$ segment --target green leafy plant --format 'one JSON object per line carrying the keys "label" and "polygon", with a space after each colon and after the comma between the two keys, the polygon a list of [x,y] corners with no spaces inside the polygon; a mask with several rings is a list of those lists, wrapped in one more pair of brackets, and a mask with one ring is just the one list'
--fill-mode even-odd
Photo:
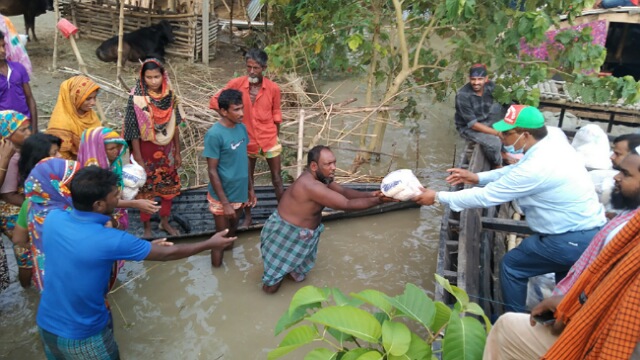
{"label": "green leafy plant", "polygon": [[[455,286],[439,275],[435,275],[438,283],[457,299],[453,310],[441,302],[431,300],[423,290],[412,284],[407,284],[403,293],[393,298],[379,291],[370,289],[346,295],[336,288],[319,288],[312,286],[303,287],[294,294],[289,308],[276,324],[275,335],[290,329],[277,348],[268,353],[268,359],[273,360],[310,343],[317,342],[323,345],[306,353],[305,360],[401,360],[432,360],[439,351],[443,360],[456,359],[481,359],[487,334],[491,326],[488,319],[478,304],[471,302],[465,291]],[[438,350],[433,348],[439,342]],[[478,319],[483,319],[485,327]]]}

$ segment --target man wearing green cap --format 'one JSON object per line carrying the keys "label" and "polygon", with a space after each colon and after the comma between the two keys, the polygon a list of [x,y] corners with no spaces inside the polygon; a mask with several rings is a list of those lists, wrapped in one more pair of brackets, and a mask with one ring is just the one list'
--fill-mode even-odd
{"label": "man wearing green cap", "polygon": [[529,226],[535,232],[502,258],[500,277],[503,298],[507,311],[525,312],[528,277],[554,272],[558,283],[563,278],[588,245],[592,238],[606,221],[603,207],[598,201],[594,186],[579,155],[567,141],[559,141],[548,136],[543,117],[538,108],[512,104],[503,120],[494,124],[493,128],[502,133],[502,143],[506,151],[513,154],[525,153],[518,163],[502,168],[476,174],[456,168],[446,170],[451,174],[445,179],[452,185],[464,183],[482,185],[455,192],[436,192],[428,188],[414,200],[423,206],[440,202],[448,204],[453,211],[494,206],[514,200],[524,212]]}

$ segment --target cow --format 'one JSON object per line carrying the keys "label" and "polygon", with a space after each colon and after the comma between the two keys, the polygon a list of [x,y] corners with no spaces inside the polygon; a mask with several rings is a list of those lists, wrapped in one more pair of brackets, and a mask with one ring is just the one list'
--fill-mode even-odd
{"label": "cow", "polygon": [[[139,60],[143,60],[147,58],[154,57],[164,62],[165,50],[165,46],[175,41],[172,28],[168,21],[163,20],[159,23],[148,27],[141,28],[129,33],[124,34],[123,39],[123,65],[127,60],[135,62]],[[117,57],[118,36],[114,36],[101,44],[96,50],[96,55],[101,61],[108,62],[117,62]]]}
{"label": "cow", "polygon": [[38,41],[35,31],[35,17],[45,13],[48,10],[53,9],[53,0],[0,0],[0,14],[7,16],[23,15],[27,36],[29,41],[32,39],[29,36],[29,30],[30,28],[34,40]]}

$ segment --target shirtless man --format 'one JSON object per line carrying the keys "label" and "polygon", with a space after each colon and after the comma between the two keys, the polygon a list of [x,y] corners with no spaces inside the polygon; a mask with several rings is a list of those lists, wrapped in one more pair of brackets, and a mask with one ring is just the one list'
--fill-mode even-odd
{"label": "shirtless man", "polygon": [[347,188],[333,182],[336,168],[336,158],[327,146],[318,145],[309,151],[307,169],[284,193],[276,210],[266,222],[261,233],[261,251],[264,263],[263,290],[267,293],[277,292],[285,275],[297,282],[303,281],[315,264],[319,239],[324,227],[322,223],[322,210],[326,207],[344,211],[366,209],[392,200],[383,196],[380,191],[370,192],[363,192]]}

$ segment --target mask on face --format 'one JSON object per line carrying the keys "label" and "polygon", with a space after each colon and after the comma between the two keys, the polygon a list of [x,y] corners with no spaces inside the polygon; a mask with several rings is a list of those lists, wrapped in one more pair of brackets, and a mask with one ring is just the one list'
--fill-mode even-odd
{"label": "mask on face", "polygon": [[519,149],[516,150],[514,146],[520,139],[524,134],[523,132],[516,140],[513,144],[509,145],[503,145],[504,150],[508,153],[511,154],[522,154],[524,151],[524,145]]}

